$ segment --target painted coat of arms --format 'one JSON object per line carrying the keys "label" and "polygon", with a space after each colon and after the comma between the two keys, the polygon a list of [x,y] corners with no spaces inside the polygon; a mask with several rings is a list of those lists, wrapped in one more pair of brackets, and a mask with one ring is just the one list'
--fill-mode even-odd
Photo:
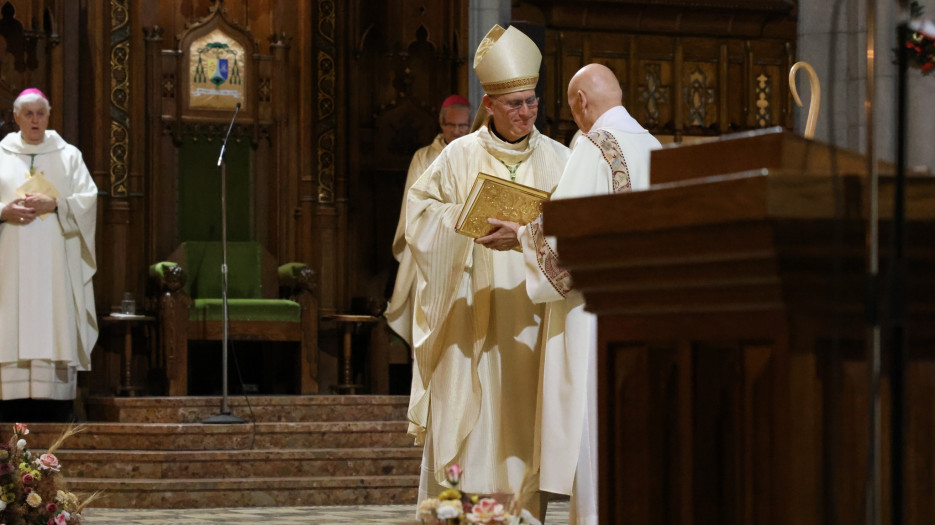
{"label": "painted coat of arms", "polygon": [[246,64],[244,58],[244,49],[238,42],[218,29],[192,42],[189,52],[191,66],[190,79],[190,107],[210,109],[229,109],[239,102],[245,106],[244,80]]}

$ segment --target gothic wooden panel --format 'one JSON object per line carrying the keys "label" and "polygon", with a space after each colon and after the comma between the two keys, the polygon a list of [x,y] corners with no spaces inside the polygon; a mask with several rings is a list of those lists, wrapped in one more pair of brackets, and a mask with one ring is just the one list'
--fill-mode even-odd
{"label": "gothic wooden panel", "polygon": [[683,38],[680,42],[683,54],[683,62],[680,74],[682,89],[680,95],[684,109],[681,124],[686,133],[700,135],[719,133],[719,94],[723,87],[719,81],[719,70],[721,54],[721,47],[719,42],[713,39]]}
{"label": "gothic wooden panel", "polygon": [[524,16],[536,12],[545,20],[546,34],[545,68],[547,104],[541,109],[545,132],[561,140],[576,130],[565,102],[557,101],[577,67],[592,62],[605,63],[618,73],[624,93],[624,103],[635,118],[657,135],[671,135],[678,141],[682,135],[711,135],[772,125],[792,126],[787,90],[777,75],[789,67],[795,39],[795,3],[786,0],[738,1],[721,2],[677,0],[649,4],[637,0],[599,1],[526,0],[514,6],[514,14]]}

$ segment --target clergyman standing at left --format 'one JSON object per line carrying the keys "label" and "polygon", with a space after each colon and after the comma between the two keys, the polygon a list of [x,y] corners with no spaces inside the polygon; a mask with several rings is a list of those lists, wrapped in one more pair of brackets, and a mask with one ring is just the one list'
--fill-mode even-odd
{"label": "clergyman standing at left", "polygon": [[78,149],[68,143],[56,132],[48,129],[51,107],[46,96],[38,89],[31,88],[23,91],[14,102],[14,118],[21,131],[6,135],[0,144],[0,319],[0,419],[11,421],[68,420],[72,418],[73,401],[76,396],[77,372],[91,369],[90,355],[98,336],[92,279],[96,271],[95,238],[98,191]]}

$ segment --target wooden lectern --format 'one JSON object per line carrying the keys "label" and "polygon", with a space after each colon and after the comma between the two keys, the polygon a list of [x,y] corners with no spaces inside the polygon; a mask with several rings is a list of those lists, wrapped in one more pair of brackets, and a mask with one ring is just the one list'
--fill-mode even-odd
{"label": "wooden lectern", "polygon": [[[601,524],[852,524],[864,522],[870,415],[867,303],[868,252],[866,244],[869,195],[863,156],[773,129],[663,150],[652,153],[652,187],[647,191],[550,202],[545,205],[545,231],[557,237],[561,260],[586,298],[588,310],[599,315],[599,459]],[[935,178],[914,177],[907,184],[908,305],[906,319],[906,375],[905,514],[912,523],[935,523],[935,242]],[[886,276],[893,189],[892,177],[883,176],[880,185],[881,276]],[[889,414],[883,410],[883,486],[888,487]],[[882,513],[887,514],[888,493],[884,491]]]}

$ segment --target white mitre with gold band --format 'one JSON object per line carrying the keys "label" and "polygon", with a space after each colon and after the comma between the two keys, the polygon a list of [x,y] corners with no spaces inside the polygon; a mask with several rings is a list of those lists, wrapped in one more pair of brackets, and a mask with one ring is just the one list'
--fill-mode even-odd
{"label": "white mitre with gold band", "polygon": [[513,26],[505,30],[500,25],[494,25],[478,46],[474,61],[474,68],[484,90],[489,96],[534,89],[538,81],[541,53],[535,43],[527,36]]}

